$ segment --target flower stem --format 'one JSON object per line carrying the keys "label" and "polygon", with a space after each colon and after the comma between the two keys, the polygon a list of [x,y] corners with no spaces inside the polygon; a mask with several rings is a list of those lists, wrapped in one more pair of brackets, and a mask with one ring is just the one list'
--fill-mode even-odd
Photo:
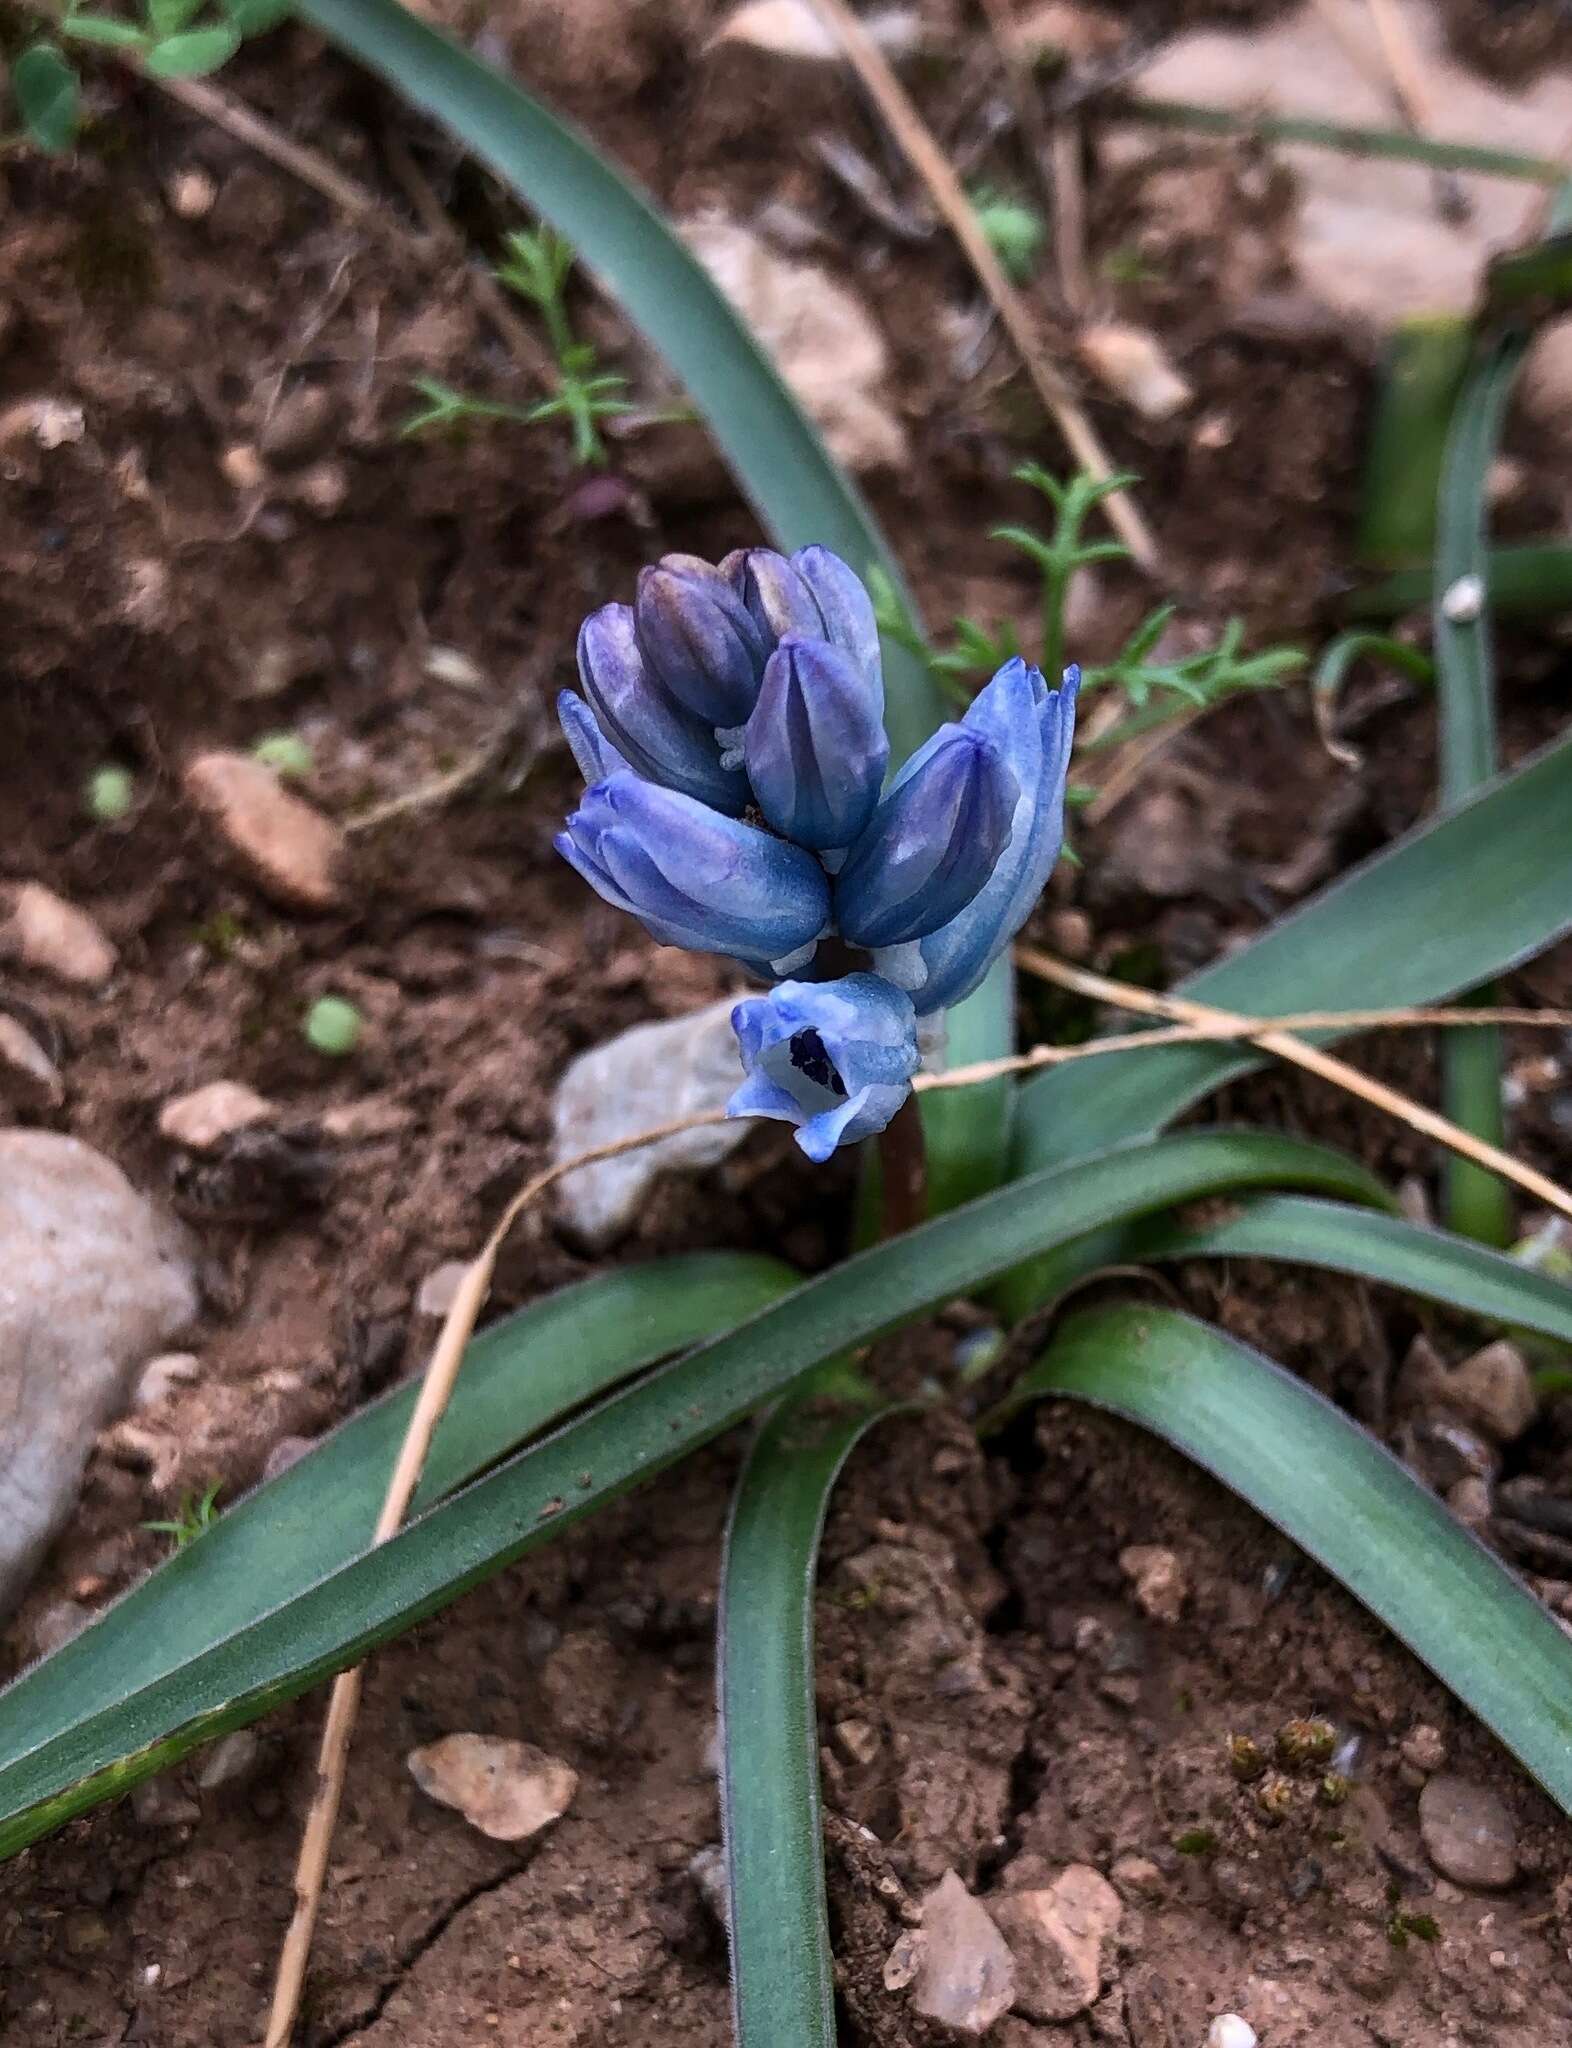
{"label": "flower stem", "polygon": [[882,1186],[882,1237],[890,1240],[927,1220],[928,1197],[926,1152],[920,1108],[916,1096],[909,1097],[878,1139]]}

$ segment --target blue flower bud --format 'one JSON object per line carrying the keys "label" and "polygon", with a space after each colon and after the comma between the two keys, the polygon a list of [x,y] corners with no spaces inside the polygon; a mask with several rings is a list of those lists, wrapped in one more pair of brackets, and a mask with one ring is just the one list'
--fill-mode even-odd
{"label": "blue flower bud", "polygon": [[1001,748],[982,732],[963,724],[942,726],[908,761],[860,838],[853,844],[835,883],[835,922],[853,944],[875,948],[903,945],[933,932],[957,915],[986,883],[1008,839],[1020,788]]}
{"label": "blue flower bud", "polygon": [[722,559],[718,567],[742,600],[768,648],[772,650],[786,634],[795,634],[822,639],[826,637],[823,615],[811,589],[790,561],[771,549],[759,548],[735,551]]}
{"label": "blue flower bud", "polygon": [[906,1099],[918,1064],[914,1012],[908,997],[875,974],[859,973],[825,983],[783,982],[764,997],[745,999],[731,1013],[747,1079],[727,1104],[728,1116],[760,1115],[797,1124],[796,1141],[809,1158],[822,1163],[840,1145],[883,1131]]}
{"label": "blue flower bud", "polygon": [[767,664],[760,695],[744,737],[744,756],[749,779],[766,821],[787,838],[814,850],[849,847],[868,823],[878,803],[889,754],[877,688],[871,687],[849,656],[821,640],[787,634]]}
{"label": "blue flower bud", "polygon": [[770,646],[740,597],[720,571],[696,557],[672,554],[639,575],[634,606],[639,640],[652,670],[672,696],[712,729],[728,731],[745,725],[756,699]]}
{"label": "blue flower bud", "polygon": [[609,603],[583,621],[578,642],[579,673],[603,743],[608,740],[636,773],[720,810],[740,814],[748,799],[746,779],[738,769],[724,769],[712,729],[666,692],[651,671],[638,641],[632,607]]}
{"label": "blue flower bud", "polygon": [[876,957],[878,969],[910,989],[919,1014],[929,1014],[961,1001],[979,985],[993,962],[1021,928],[1043,890],[1061,847],[1065,790],[1073,737],[1080,670],[1073,666],[1065,670],[1062,687],[1050,693],[1040,671],[1017,659],[1005,664],[973,702],[962,723],[994,741],[1016,777],[1021,790],[1012,815],[1009,842],[986,884],[958,915],[899,956]]}
{"label": "blue flower bud", "polygon": [[882,687],[878,631],[871,599],[861,580],[841,558],[822,545],[809,545],[791,556],[791,565],[813,595],[823,621],[823,637],[853,658],[865,675],[879,682],[882,705]]}
{"label": "blue flower bud", "polygon": [[602,732],[589,705],[573,691],[564,689],[558,693],[557,704],[559,723],[579,771],[587,785],[601,781],[621,770],[629,770],[630,764]]}
{"label": "blue flower bud", "polygon": [[829,918],[829,889],[814,857],[753,826],[722,815],[687,796],[622,771],[589,788],[554,843],[557,849],[605,900],[639,918],[659,942],[733,956],[756,968],[786,973],[806,964]]}

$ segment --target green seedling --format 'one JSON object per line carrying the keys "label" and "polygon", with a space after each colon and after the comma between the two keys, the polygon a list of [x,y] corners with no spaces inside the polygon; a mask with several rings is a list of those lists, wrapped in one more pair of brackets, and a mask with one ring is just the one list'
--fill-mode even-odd
{"label": "green seedling", "polygon": [[308,743],[296,733],[283,731],[264,736],[252,749],[253,757],[270,768],[283,779],[304,779],[313,773],[315,765],[313,753]]}
{"label": "green seedling", "polygon": [[135,801],[135,784],[131,773],[122,766],[105,765],[94,772],[89,779],[85,791],[86,809],[96,822],[108,824],[121,821],[132,811]]}
{"label": "green seedling", "polygon": [[190,1493],[183,1496],[173,1519],[145,1521],[142,1526],[146,1531],[170,1536],[174,1552],[183,1551],[209,1528],[217,1518],[216,1501],[223,1482],[214,1482],[200,1498]]}
{"label": "green seedling", "polygon": [[1023,200],[985,185],[974,188],[968,193],[978,225],[1008,277],[1017,285],[1027,283],[1035,273],[1047,232],[1042,214]]}

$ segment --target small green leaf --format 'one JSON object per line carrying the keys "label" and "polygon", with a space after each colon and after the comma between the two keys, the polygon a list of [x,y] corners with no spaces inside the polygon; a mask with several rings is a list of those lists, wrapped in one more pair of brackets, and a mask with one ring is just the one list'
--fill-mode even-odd
{"label": "small green leaf", "polygon": [[140,28],[112,17],[87,13],[76,13],[63,18],[59,25],[61,35],[71,39],[116,48],[144,51],[149,47],[150,39]]}
{"label": "small green leaf", "polygon": [[234,26],[226,24],[174,35],[154,45],[144,59],[147,70],[154,75],[169,78],[185,78],[205,76],[221,68],[240,46],[240,34]]}
{"label": "small green leaf", "polygon": [[163,39],[175,36],[185,29],[200,11],[205,0],[146,0],[148,24],[157,38]]}
{"label": "small green leaf", "polygon": [[12,71],[13,92],[26,132],[38,147],[52,154],[69,149],[78,131],[80,116],[80,86],[75,70],[56,45],[42,41],[21,52]]}

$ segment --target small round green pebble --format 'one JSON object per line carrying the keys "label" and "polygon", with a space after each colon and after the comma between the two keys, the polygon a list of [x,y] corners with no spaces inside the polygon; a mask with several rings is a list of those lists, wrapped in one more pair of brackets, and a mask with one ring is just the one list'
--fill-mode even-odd
{"label": "small round green pebble", "polygon": [[353,1051],[359,1039],[362,1026],[361,1014],[353,1004],[343,998],[328,996],[315,1001],[306,1015],[304,1029],[307,1040],[318,1051],[331,1057],[344,1057]]}
{"label": "small round green pebble", "polygon": [[89,779],[86,789],[86,805],[91,816],[99,822],[112,823],[125,818],[133,808],[135,797],[134,779],[128,770],[119,766],[107,765],[97,769]]}
{"label": "small round green pebble", "polygon": [[315,767],[313,752],[307,742],[294,732],[282,731],[267,735],[257,742],[252,751],[254,758],[271,768],[282,778],[297,779],[308,777]]}

